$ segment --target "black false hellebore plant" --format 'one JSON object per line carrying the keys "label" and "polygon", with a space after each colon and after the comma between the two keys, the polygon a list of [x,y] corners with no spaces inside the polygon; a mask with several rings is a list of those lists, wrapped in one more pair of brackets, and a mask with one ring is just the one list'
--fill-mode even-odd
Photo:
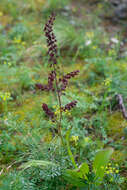
{"label": "black false hellebore plant", "polygon": [[48,53],[49,57],[49,61],[50,65],[49,65],[51,70],[49,74],[48,75],[48,84],[45,85],[41,84],[36,84],[36,88],[42,91],[50,91],[54,92],[55,91],[57,95],[59,108],[60,110],[59,120],[57,121],[55,117],[55,113],[50,109],[49,109],[48,105],[44,103],[42,104],[42,108],[45,113],[53,122],[57,122],[58,129],[58,133],[63,143],[63,140],[61,132],[61,128],[62,112],[65,112],[66,110],[70,110],[76,106],[77,102],[76,100],[73,101],[69,103],[64,106],[62,106],[61,97],[64,91],[65,91],[68,84],[69,79],[70,79],[76,76],[79,72],[79,70],[76,70],[60,77],[59,79],[58,76],[58,64],[57,60],[58,54],[57,46],[56,41],[57,43],[56,37],[53,31],[53,26],[55,19],[55,15],[53,12],[49,18],[49,19],[45,25],[44,29],[45,35],[47,39]]}

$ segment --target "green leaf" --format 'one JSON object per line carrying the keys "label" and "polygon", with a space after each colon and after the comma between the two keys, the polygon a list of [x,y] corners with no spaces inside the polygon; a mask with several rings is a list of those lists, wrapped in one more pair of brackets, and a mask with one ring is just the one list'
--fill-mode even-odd
{"label": "green leaf", "polygon": [[84,178],[88,179],[86,174],[90,173],[89,172],[89,168],[88,164],[84,162],[79,168],[79,171],[82,177],[83,178]]}
{"label": "green leaf", "polygon": [[72,170],[69,169],[65,171],[64,175],[64,179],[66,180],[71,184],[77,187],[85,187],[85,186],[87,183],[87,179],[88,179],[86,175],[87,173],[88,175],[89,169],[88,165],[87,163],[83,163],[78,169]]}
{"label": "green leaf", "polygon": [[24,169],[24,170],[31,167],[39,167],[40,166],[45,167],[51,165],[51,166],[55,166],[56,164],[53,163],[48,161],[34,160],[30,160],[32,161],[27,161],[29,162],[23,164],[18,168],[20,169]]}
{"label": "green leaf", "polygon": [[101,182],[104,176],[105,170],[105,168],[107,164],[108,163],[111,156],[113,152],[113,149],[112,148],[108,148],[104,150],[102,150],[98,152],[97,153],[95,157],[95,159],[93,163],[93,169],[95,173],[95,177],[98,182]]}
{"label": "green leaf", "polygon": [[79,187],[83,187],[87,184],[85,184],[85,180],[81,178],[80,179],[80,174],[75,170],[66,170],[63,175],[64,178],[67,182],[68,180],[68,183],[73,185],[74,186]]}
{"label": "green leaf", "polygon": [[78,168],[75,161],[72,153],[70,148],[69,139],[71,130],[72,129],[68,130],[66,134],[66,138],[67,146],[68,154],[72,162],[73,166],[77,169]]}

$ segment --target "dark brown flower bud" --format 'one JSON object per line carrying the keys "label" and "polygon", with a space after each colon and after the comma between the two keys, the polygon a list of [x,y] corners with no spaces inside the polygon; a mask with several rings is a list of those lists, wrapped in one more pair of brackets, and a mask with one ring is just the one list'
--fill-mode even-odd
{"label": "dark brown flower bud", "polygon": [[55,36],[53,32],[53,26],[55,18],[55,14],[53,12],[52,14],[49,18],[49,19],[45,25],[44,29],[45,35],[47,39],[47,46],[49,47],[48,52],[50,58],[49,59],[49,60],[51,63],[50,67],[51,66],[54,64],[57,64],[57,60],[56,59],[58,55],[57,54],[57,47],[56,43],[57,41]]}
{"label": "dark brown flower bud", "polygon": [[49,118],[53,119],[55,115],[54,116],[54,112],[53,112],[49,109],[47,104],[43,103],[42,106],[42,108],[45,113]]}
{"label": "dark brown flower bud", "polygon": [[78,101],[74,101],[70,102],[68,105],[67,103],[63,109],[63,111],[70,110],[76,106],[77,102]]}
{"label": "dark brown flower bud", "polygon": [[59,83],[63,83],[61,85],[61,91],[64,91],[66,88],[68,84],[68,80],[76,76],[79,72],[79,70],[77,70],[72,72],[65,74],[67,75],[62,76],[64,77],[59,79]]}

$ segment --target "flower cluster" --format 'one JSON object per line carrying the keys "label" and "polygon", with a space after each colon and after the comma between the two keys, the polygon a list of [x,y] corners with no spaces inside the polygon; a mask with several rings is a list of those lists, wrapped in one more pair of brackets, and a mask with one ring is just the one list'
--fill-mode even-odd
{"label": "flower cluster", "polygon": [[36,84],[36,88],[43,91],[45,90],[46,91],[50,91],[50,90],[54,91],[53,83],[55,78],[56,73],[54,72],[56,71],[51,71],[51,73],[49,73],[48,78],[48,83],[49,84],[45,85],[38,83]]}
{"label": "flower cluster", "polygon": [[11,66],[13,64],[10,62],[4,61],[3,64],[6,65]]}
{"label": "flower cluster", "polygon": [[53,12],[49,18],[49,19],[45,25],[44,30],[46,38],[47,38],[48,54],[50,58],[49,61],[50,61],[50,65],[51,71],[48,76],[48,84],[44,85],[39,83],[35,84],[37,90],[38,89],[42,91],[56,91],[56,92],[58,99],[58,106],[52,107],[57,109],[54,111],[48,108],[48,105],[44,103],[42,104],[42,108],[45,113],[52,121],[53,122],[57,122],[55,121],[59,120],[59,125],[58,123],[59,132],[61,127],[62,113],[63,113],[69,116],[71,115],[70,112],[70,110],[76,106],[77,102],[78,101],[73,101],[63,107],[62,104],[61,100],[62,92],[63,91],[65,90],[68,84],[68,80],[76,76],[79,72],[79,70],[76,70],[65,75],[64,75],[58,79],[58,75],[57,77],[58,71],[56,67],[58,54],[57,56],[57,47],[56,43],[57,41],[53,31],[53,26],[55,18],[55,14]]}
{"label": "flower cluster", "polygon": [[79,72],[79,70],[75,70],[75,71],[68,73],[61,78],[60,77],[59,82],[60,82],[62,83],[61,87],[61,91],[64,91],[66,88],[68,84],[68,80],[71,78],[75,77]]}
{"label": "flower cluster", "polygon": [[3,12],[0,11],[0,17],[4,16],[3,15]]}
{"label": "flower cluster", "polygon": [[55,115],[54,116],[54,112],[53,112],[49,109],[47,104],[43,103],[42,106],[42,108],[45,113],[49,118],[53,119]]}
{"label": "flower cluster", "polygon": [[71,136],[70,140],[72,143],[73,141],[76,146],[78,145],[79,136]]}
{"label": "flower cluster", "polygon": [[102,166],[101,169],[106,171],[104,172],[107,174],[118,174],[119,172],[118,164],[115,164],[113,167],[111,163],[109,163],[106,167]]}
{"label": "flower cluster", "polygon": [[44,29],[45,35],[47,39],[48,50],[48,54],[50,58],[49,61],[51,62],[51,66],[57,64],[57,55],[58,57],[57,52],[57,47],[56,43],[57,41],[55,36],[53,32],[53,24],[55,19],[55,15],[56,14],[52,13],[48,21],[45,25]]}
{"label": "flower cluster", "polygon": [[110,85],[112,81],[112,79],[110,78],[108,78],[104,80],[104,85],[106,86],[110,86]]}
{"label": "flower cluster", "polygon": [[5,93],[0,92],[0,100],[5,101],[9,100],[10,98],[11,100],[11,96],[9,92],[5,92]]}
{"label": "flower cluster", "polygon": [[106,165],[106,174],[118,174],[119,173],[118,164],[115,164],[114,168],[113,166],[112,168],[111,163],[109,163],[107,167]]}
{"label": "flower cluster", "polygon": [[21,36],[17,36],[19,37],[15,37],[13,41],[15,44],[19,44],[23,46],[27,45],[26,44],[26,42],[24,41],[22,41]]}
{"label": "flower cluster", "polygon": [[67,103],[63,109],[63,111],[70,110],[76,106],[77,102],[78,101],[74,101],[70,102],[68,105]]}

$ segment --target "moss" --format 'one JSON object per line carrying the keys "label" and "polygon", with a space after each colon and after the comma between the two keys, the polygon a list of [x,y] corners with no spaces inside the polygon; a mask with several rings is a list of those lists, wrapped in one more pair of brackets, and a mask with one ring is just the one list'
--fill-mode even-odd
{"label": "moss", "polygon": [[112,156],[117,163],[123,163],[124,160],[125,162],[126,157],[125,153],[121,151],[115,150]]}
{"label": "moss", "polygon": [[127,125],[127,121],[123,118],[122,113],[118,112],[113,113],[110,117],[109,115],[108,124],[107,131],[108,129],[108,135],[116,139],[121,138],[123,136],[124,136],[123,130]]}

